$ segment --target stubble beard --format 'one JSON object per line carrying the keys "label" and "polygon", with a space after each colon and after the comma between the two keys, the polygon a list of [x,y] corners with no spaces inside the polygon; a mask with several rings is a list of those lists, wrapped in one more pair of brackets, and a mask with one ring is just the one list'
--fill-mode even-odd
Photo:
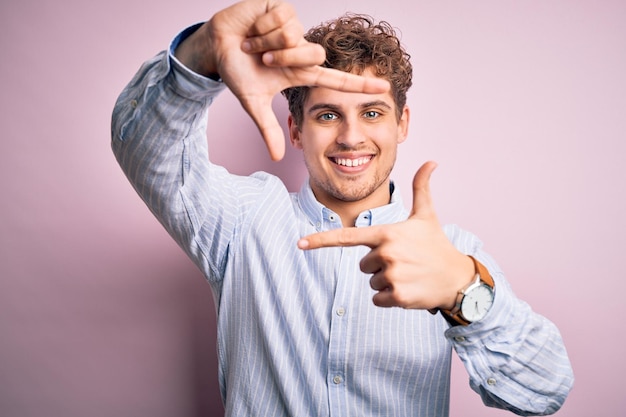
{"label": "stubble beard", "polygon": [[337,184],[329,179],[322,179],[311,177],[311,185],[313,189],[321,190],[328,196],[338,201],[345,202],[355,202],[363,200],[371,195],[388,181],[393,165],[393,163],[385,172],[377,174],[365,183],[359,183],[361,180],[360,176],[346,176],[341,183]]}

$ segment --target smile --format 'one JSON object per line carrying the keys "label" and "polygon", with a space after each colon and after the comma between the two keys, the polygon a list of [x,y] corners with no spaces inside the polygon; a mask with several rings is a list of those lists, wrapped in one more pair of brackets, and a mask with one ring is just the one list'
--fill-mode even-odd
{"label": "smile", "polygon": [[357,167],[365,164],[369,162],[372,158],[372,156],[364,156],[366,157],[361,157],[353,159],[343,158],[331,158],[337,165],[349,167]]}

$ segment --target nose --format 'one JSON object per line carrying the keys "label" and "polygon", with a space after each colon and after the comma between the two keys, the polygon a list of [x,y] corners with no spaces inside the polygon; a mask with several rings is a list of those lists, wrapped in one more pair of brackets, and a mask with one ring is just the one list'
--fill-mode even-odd
{"label": "nose", "polygon": [[353,148],[360,144],[365,142],[366,135],[361,126],[357,122],[349,121],[345,120],[341,125],[337,134],[336,142],[348,148]]}

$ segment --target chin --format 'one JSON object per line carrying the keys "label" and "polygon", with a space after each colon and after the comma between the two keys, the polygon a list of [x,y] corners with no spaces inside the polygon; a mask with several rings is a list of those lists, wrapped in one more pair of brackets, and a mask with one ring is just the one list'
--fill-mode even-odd
{"label": "chin", "polygon": [[331,190],[326,191],[335,198],[340,201],[347,202],[357,202],[365,199],[372,195],[379,188],[372,185],[365,185],[349,184],[342,186],[336,187]]}

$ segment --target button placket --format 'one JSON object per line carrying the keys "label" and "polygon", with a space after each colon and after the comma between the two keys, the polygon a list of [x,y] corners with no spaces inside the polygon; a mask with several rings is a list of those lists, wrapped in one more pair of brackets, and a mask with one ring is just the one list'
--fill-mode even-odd
{"label": "button placket", "polygon": [[[337,406],[343,397],[340,393],[347,385],[345,373],[347,356],[347,345],[350,337],[349,320],[350,301],[354,287],[352,284],[356,278],[355,274],[360,272],[358,265],[354,261],[354,248],[346,248],[339,248],[341,256],[336,268],[337,280],[332,309],[327,378],[329,389],[333,392],[330,397],[331,402],[337,401]],[[332,213],[326,219],[331,222]],[[337,215],[336,220],[339,224],[340,220]]]}

